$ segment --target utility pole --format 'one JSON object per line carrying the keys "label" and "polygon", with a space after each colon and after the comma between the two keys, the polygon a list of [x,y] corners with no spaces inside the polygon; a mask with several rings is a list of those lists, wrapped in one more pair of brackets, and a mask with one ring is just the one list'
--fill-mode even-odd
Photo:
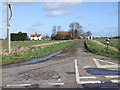
{"label": "utility pole", "polygon": [[9,7],[10,5],[8,1],[6,2],[7,10],[7,41],[8,41],[7,45],[7,49],[8,53],[10,53],[11,45],[10,39],[11,41],[10,36],[10,30],[9,17]]}

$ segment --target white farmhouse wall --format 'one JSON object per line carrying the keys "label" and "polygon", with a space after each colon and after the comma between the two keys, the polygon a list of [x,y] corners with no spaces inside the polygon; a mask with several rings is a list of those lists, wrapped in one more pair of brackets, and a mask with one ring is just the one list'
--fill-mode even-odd
{"label": "white farmhouse wall", "polygon": [[39,39],[40,41],[42,37],[43,36],[41,36],[37,38]]}
{"label": "white farmhouse wall", "polygon": [[90,39],[89,35],[87,38],[88,39]]}
{"label": "white farmhouse wall", "polygon": [[41,40],[42,36],[38,37],[30,37],[30,40]]}
{"label": "white farmhouse wall", "polygon": [[30,37],[30,40],[33,40],[33,37]]}

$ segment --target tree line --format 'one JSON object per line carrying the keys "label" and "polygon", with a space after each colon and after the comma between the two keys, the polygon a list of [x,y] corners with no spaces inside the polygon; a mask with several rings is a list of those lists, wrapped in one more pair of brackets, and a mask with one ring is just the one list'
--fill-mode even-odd
{"label": "tree line", "polygon": [[63,39],[63,37],[66,37],[66,39],[76,39],[85,38],[92,35],[91,31],[89,31],[85,32],[82,27],[78,22],[72,22],[69,26],[70,29],[68,30],[70,34],[68,35],[57,34],[57,32],[61,31],[61,27],[62,28],[60,25],[56,26],[53,26],[53,28],[51,38],[54,39]]}
{"label": "tree line", "polygon": [[[62,31],[62,27],[60,25],[56,26],[53,26],[53,28],[52,33],[50,37],[47,35],[42,37],[42,39],[50,39],[51,37],[52,40],[56,40],[71,39],[76,39],[85,38],[92,35],[91,31],[89,31],[85,32],[82,27],[78,22],[73,22],[69,24],[69,28],[71,29],[68,30],[69,34],[65,35],[64,35],[60,33],[58,35],[57,31],[58,32]],[[11,41],[22,41],[29,40],[29,38],[27,34],[28,33],[17,32],[19,33],[11,33]]]}

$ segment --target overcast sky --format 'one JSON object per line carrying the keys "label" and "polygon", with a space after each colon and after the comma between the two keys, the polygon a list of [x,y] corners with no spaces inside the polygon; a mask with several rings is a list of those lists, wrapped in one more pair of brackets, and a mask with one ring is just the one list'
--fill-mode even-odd
{"label": "overcast sky", "polygon": [[[11,20],[10,21],[10,31],[11,33],[15,33],[21,31],[27,33],[30,37],[30,34],[38,33],[44,35],[51,35],[52,31],[54,25],[60,25],[62,26],[62,30],[66,31],[70,29],[69,26],[70,23],[75,22],[79,22],[82,26],[84,31],[91,31],[93,34],[93,36],[99,36],[97,37],[106,36],[117,36],[118,32],[118,3],[116,2],[29,2],[23,3],[19,2],[13,2],[11,3],[13,15]],[[5,38],[6,36],[6,10],[5,3],[2,3],[2,25],[0,28],[2,31],[2,36],[0,36],[0,38]]]}

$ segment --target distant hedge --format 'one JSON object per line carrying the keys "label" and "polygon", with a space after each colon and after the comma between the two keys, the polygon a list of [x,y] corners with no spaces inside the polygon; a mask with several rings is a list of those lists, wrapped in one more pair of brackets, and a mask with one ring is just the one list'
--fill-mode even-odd
{"label": "distant hedge", "polygon": [[23,41],[28,39],[27,33],[17,32],[19,33],[11,33],[11,41]]}

